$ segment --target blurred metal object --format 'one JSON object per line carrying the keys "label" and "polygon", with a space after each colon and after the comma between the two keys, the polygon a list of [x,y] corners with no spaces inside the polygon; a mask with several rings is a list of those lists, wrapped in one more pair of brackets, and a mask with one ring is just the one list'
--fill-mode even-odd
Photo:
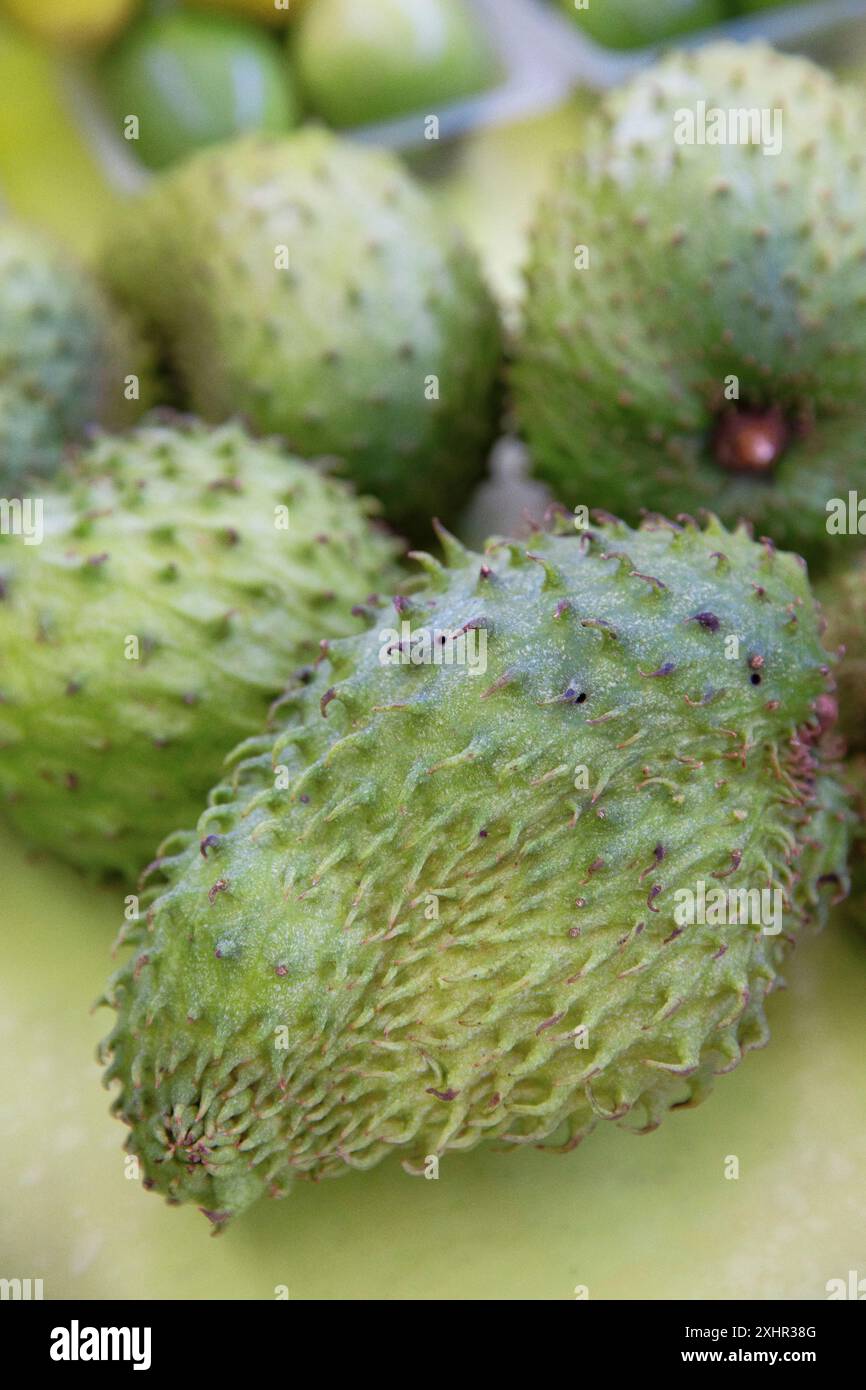
{"label": "blurred metal object", "polygon": [[561,63],[568,68],[573,82],[600,88],[615,86],[643,67],[657,60],[660,54],[672,48],[692,48],[723,39],[742,41],[761,39],[782,50],[816,57],[826,49],[834,34],[866,18],[866,0],[818,0],[769,8],[669,40],[662,44],[629,51],[607,49],[593,41],[559,7],[556,0],[505,0],[502,9],[512,4],[545,12],[547,27],[552,35],[555,31],[555,47]]}
{"label": "blurred metal object", "polygon": [[[866,0],[818,0],[768,9],[655,46],[631,51],[615,51],[601,47],[587,36],[553,0],[467,0],[496,50],[504,78],[496,87],[436,111],[421,110],[398,119],[341,132],[346,138],[416,154],[426,160],[453,142],[473,132],[544,114],[560,105],[578,87],[600,90],[616,85],[672,47],[691,48],[723,38],[745,41],[760,38],[783,50],[806,54],[828,65],[843,61],[850,50],[863,50],[866,31]],[[109,125],[85,73],[72,65],[67,74],[67,96],[74,116],[101,162],[111,184],[127,192],[143,186],[151,176]]]}
{"label": "blurred metal object", "polygon": [[846,50],[846,30],[866,19],[866,0],[817,0],[769,9],[689,34],[664,44],[628,51],[606,49],[592,40],[562,10],[555,0],[467,0],[497,47],[505,78],[496,88],[437,112],[438,130],[435,140],[424,132],[428,113],[419,112],[387,123],[373,125],[351,132],[351,138],[403,149],[455,139],[477,129],[541,114],[560,104],[576,86],[605,89],[626,80],[632,73],[656,60],[661,52],[674,47],[689,48],[724,38],[740,41],[761,38],[781,49],[809,55],[826,62]]}

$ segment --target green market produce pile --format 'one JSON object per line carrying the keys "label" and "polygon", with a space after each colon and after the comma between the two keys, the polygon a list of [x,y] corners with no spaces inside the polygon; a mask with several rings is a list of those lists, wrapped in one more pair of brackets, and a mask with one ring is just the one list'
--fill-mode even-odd
{"label": "green market produce pile", "polygon": [[[303,1298],[595,1297],[818,1298],[861,1257],[866,1144],[860,1002],[866,958],[863,788],[866,518],[861,379],[866,355],[866,89],[801,56],[723,38],[653,57],[604,94],[578,86],[500,120],[487,119],[515,74],[483,7],[455,0],[348,0],[0,3],[0,321],[0,858],[4,903],[0,1278],[36,1262],[50,1297],[267,1298],[280,1286]],[[614,51],[675,42],[732,19],[730,4],[545,6]],[[682,119],[700,100],[704,110],[767,110],[772,120],[698,139]],[[431,116],[467,113],[462,135],[425,141]],[[392,122],[418,122],[411,148],[387,135]]]}

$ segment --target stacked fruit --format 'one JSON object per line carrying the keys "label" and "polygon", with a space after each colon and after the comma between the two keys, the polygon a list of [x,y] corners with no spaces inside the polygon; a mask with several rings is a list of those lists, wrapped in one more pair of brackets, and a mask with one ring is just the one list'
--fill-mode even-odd
{"label": "stacked fruit", "polygon": [[39,38],[96,56],[91,80],[109,126],[152,170],[166,167],[192,151],[244,132],[286,133],[306,117],[341,129],[433,110],[489,89],[499,78],[495,51],[464,0],[322,0],[192,0],[182,5],[145,4],[135,0],[0,0],[0,9]]}
{"label": "stacked fruit", "polygon": [[[786,947],[847,891],[856,802],[836,725],[834,642],[851,647],[839,689],[846,731],[861,729],[864,605],[856,488],[866,485],[860,426],[866,278],[861,101],[806,61],[728,44],[669,60],[608,100],[536,221],[522,330],[509,344],[514,416],[559,504],[527,540],[497,538],[476,554],[430,519],[459,514],[499,426],[502,327],[478,266],[397,161],[319,130],[248,136],[200,153],[156,180],[108,234],[97,287],[9,227],[2,296],[14,328],[3,348],[4,527],[0,533],[0,789],[8,816],[29,839],[96,873],[144,874],[127,910],[127,957],[107,992],[118,1018],[103,1053],[149,1187],[200,1204],[218,1227],[260,1194],[283,1195],[292,1179],[369,1166],[397,1147],[408,1165],[485,1138],[574,1145],[603,1117],[646,1131],[766,1039],[765,997],[778,986]],[[770,111],[751,141],[695,139],[685,118],[698,99],[706,109]],[[394,543],[334,473],[346,474],[425,549],[398,571]],[[164,411],[131,433],[81,435],[153,400],[208,422]],[[839,634],[828,647],[803,558],[808,556]]]}

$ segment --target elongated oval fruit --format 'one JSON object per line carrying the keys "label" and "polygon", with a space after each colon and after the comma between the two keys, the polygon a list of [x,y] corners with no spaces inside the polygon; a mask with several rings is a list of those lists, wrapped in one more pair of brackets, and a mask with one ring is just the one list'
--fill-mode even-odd
{"label": "elongated oval fruit", "polygon": [[519,413],[540,474],[567,504],[606,505],[634,521],[642,507],[671,513],[708,507],[732,523],[744,515],[778,542],[824,564],[861,538],[835,534],[834,504],[865,484],[863,376],[866,358],[866,164],[862,155],[863,99],[808,62],[764,48],[724,43],[672,56],[608,98],[593,133],[563,173],[557,192],[539,215],[528,270],[526,321],[514,375]]}
{"label": "elongated oval fruit", "polygon": [[102,437],[81,457],[65,488],[22,502],[15,526],[0,531],[0,811],[32,841],[89,870],[137,874],[167,830],[194,817],[233,743],[256,730],[295,667],[316,656],[321,637],[345,634],[359,625],[350,613],[353,596],[393,579],[394,542],[374,530],[367,516],[373,505],[357,501],[340,485],[230,424],[212,432],[191,423],[184,428],[151,425],[127,437]]}
{"label": "elongated oval fruit", "polygon": [[612,519],[583,534],[538,534],[527,547],[495,541],[482,557],[447,539],[448,565],[421,556],[426,582],[371,612],[367,633],[330,644],[314,675],[288,692],[266,734],[240,745],[195,830],[165,843],[145,915],[129,932],[130,957],[109,989],[118,1017],[104,1052],[147,1184],[174,1200],[199,1202],[218,1226],[261,1194],[282,1195],[294,1176],[320,1178],[397,1153],[416,1171],[428,1156],[495,1137],[511,1143],[576,1142],[602,1117],[652,1129],[670,1107],[700,1100],[714,1078],[767,1038],[763,998],[777,985],[784,948],[845,881],[846,810],[835,776],[818,762],[818,735],[828,716],[827,659],[803,564],[711,519],[705,529],[655,520],[635,532]]}
{"label": "elongated oval fruit", "polygon": [[158,339],[186,394],[185,403],[210,420],[241,412],[255,429],[281,434],[303,457],[334,456],[360,487],[381,499],[391,520],[417,534],[428,533],[430,516],[457,513],[479,475],[496,428],[500,340],[498,315],[473,254],[437,217],[427,198],[392,155],[343,142],[322,129],[308,128],[283,138],[248,137],[202,152],[159,181],[145,200],[129,209],[107,255],[106,274],[126,305]]}
{"label": "elongated oval fruit", "polygon": [[98,424],[119,428],[134,421],[152,400],[149,355],[89,275],[37,232],[9,220],[0,222],[0,489],[5,497],[18,491],[28,476],[52,474],[58,467],[65,447],[81,439],[87,426]]}

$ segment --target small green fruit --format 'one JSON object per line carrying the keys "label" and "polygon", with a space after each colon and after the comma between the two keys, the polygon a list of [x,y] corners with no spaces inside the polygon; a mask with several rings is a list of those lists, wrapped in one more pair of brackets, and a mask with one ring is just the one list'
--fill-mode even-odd
{"label": "small green fruit", "polygon": [[371,529],[362,505],[337,484],[267,444],[255,444],[235,425],[211,432],[192,424],[183,429],[150,426],[126,438],[102,437],[80,460],[64,486],[30,503],[43,508],[41,544],[7,530],[0,534],[0,809],[27,839],[91,871],[118,871],[130,879],[146,862],[165,833],[193,818],[234,741],[258,730],[270,704],[297,666],[317,657],[320,638],[344,634],[357,625],[349,610],[354,597],[392,577],[393,543]]}
{"label": "small green fruit", "polygon": [[138,139],[129,146],[151,169],[163,168],[197,149],[248,131],[279,133],[295,125],[299,115],[287,64],[274,41],[257,27],[241,20],[179,12],[153,16],[136,25],[104,62],[99,78],[103,95],[119,134],[132,114],[139,119]]}
{"label": "small green fruit", "polygon": [[560,0],[560,4],[591,37],[600,44],[617,49],[629,49],[655,44],[671,38],[722,22],[727,16],[724,0],[613,0],[587,0],[580,8],[576,0]]}
{"label": "small green fruit", "polygon": [[634,520],[642,507],[671,514],[709,507],[732,521],[748,516],[759,530],[820,565],[861,540],[830,535],[828,508],[865,482],[863,374],[866,364],[866,165],[862,158],[862,100],[809,62],[764,48],[726,43],[671,57],[607,99],[600,119],[539,216],[529,265],[525,328],[514,375],[519,412],[539,473],[567,504],[606,505]]}
{"label": "small green fruit", "polygon": [[439,221],[431,205],[394,157],[379,151],[357,147],[310,127],[279,141],[249,137],[198,155],[160,182],[148,199],[131,207],[108,256],[108,275],[127,305],[159,340],[196,413],[217,420],[240,411],[259,431],[280,434],[302,456],[334,455],[362,489],[379,497],[395,523],[427,534],[430,516],[457,513],[478,476],[497,424],[500,330],[497,312],[472,253]]}
{"label": "small green fruit", "polygon": [[0,9],[20,24],[32,35],[47,42],[72,48],[87,48],[105,44],[126,24],[138,6],[139,0],[1,0]]}
{"label": "small green fruit", "polygon": [[360,7],[355,0],[318,0],[303,13],[296,36],[291,34],[300,80],[310,109],[335,127],[350,127],[416,113],[437,114],[447,104],[482,91],[496,82],[497,65],[487,40],[462,0],[366,0]]}
{"label": "small green fruit", "polygon": [[[153,872],[146,919],[129,928],[130,957],[110,989],[118,1017],[104,1052],[147,1184],[174,1200],[199,1202],[218,1226],[261,1194],[283,1195],[294,1177],[332,1176],[399,1152],[413,1172],[429,1157],[487,1140],[572,1147],[602,1118],[647,1131],[672,1107],[695,1102],[767,1034],[763,999],[777,986],[785,945],[846,881],[847,811],[835,771],[819,761],[828,661],[803,564],[710,519],[705,529],[655,520],[635,532],[611,519],[590,531],[491,543],[482,557],[445,538],[447,567],[422,554],[426,582],[369,613],[370,631],[332,644],[313,676],[287,693],[266,734],[239,747],[194,832],[176,837]],[[760,912],[732,919],[731,893],[778,891],[774,928]]]}
{"label": "small green fruit", "polygon": [[5,496],[18,491],[26,477],[50,475],[58,468],[65,446],[81,439],[87,426],[99,423],[115,428],[133,422],[150,401],[149,357],[89,275],[31,229],[5,221],[0,222],[0,491]]}

